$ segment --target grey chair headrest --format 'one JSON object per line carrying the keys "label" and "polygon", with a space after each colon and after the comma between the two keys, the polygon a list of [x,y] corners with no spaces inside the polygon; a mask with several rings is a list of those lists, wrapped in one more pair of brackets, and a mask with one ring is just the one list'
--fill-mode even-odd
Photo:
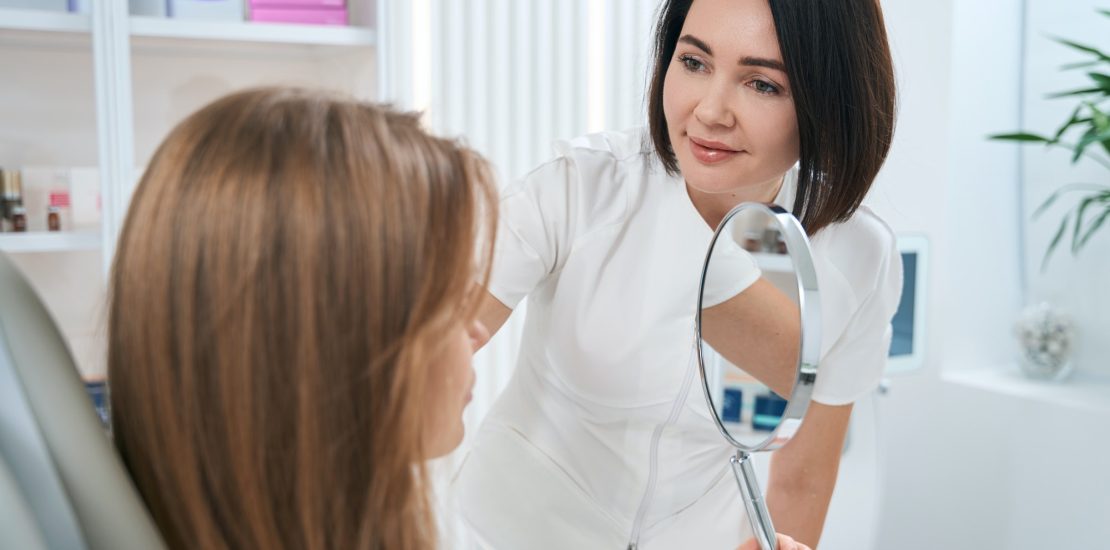
{"label": "grey chair headrest", "polygon": [[65,342],[38,296],[9,258],[0,252],[0,420],[0,451],[35,515],[50,548],[129,549],[164,549],[162,539],[96,416]]}

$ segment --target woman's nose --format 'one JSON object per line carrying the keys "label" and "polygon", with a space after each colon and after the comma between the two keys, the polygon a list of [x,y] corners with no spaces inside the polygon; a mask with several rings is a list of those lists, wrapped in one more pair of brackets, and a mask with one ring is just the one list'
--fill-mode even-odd
{"label": "woman's nose", "polygon": [[694,116],[700,123],[708,127],[718,126],[731,127],[735,124],[736,120],[731,110],[727,99],[728,87],[725,82],[715,82],[707,88],[695,107]]}
{"label": "woman's nose", "polygon": [[487,343],[491,336],[486,326],[480,321],[480,320],[474,319],[468,327],[468,334],[470,338],[472,349],[475,352]]}

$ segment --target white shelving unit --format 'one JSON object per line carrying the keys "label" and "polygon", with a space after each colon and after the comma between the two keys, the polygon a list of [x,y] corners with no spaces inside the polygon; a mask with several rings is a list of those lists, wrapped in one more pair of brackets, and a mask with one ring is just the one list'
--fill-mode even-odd
{"label": "white shelving unit", "polygon": [[131,15],[124,0],[95,0],[89,14],[0,8],[0,68],[8,70],[0,96],[0,166],[8,169],[25,167],[94,168],[95,178],[85,185],[99,185],[100,226],[79,231],[0,233],[0,251],[11,254],[30,279],[60,325],[84,375],[95,377],[103,374],[104,335],[102,318],[107,276],[116,241],[139,171],[134,167],[147,165],[151,152],[173,126],[196,109],[219,96],[248,87],[288,84],[325,87],[405,107],[410,105],[407,62],[391,60],[392,51],[403,57],[411,50],[403,45],[411,32],[409,3],[389,0],[347,0],[354,7],[365,9],[351,23],[372,19],[376,28],[188,20]]}
{"label": "white shelving unit", "polygon": [[101,245],[99,232],[85,231],[78,232],[48,232],[6,233],[0,234],[0,250],[10,253],[45,252],[60,252],[99,249]]}
{"label": "white shelving unit", "polygon": [[[0,47],[16,54],[27,45],[48,49],[91,48],[90,64],[94,65],[98,162],[101,174],[102,226],[100,244],[95,243],[97,232],[26,235],[0,234],[0,251],[16,253],[76,251],[103,248],[105,273],[109,264],[115,238],[124,215],[133,182],[138,176],[129,168],[146,160],[135,161],[136,129],[132,94],[159,93],[138,89],[140,83],[133,79],[134,57],[151,52],[186,52],[218,67],[229,58],[276,56],[289,59],[290,63],[305,62],[306,57],[288,55],[292,50],[333,63],[342,63],[341,59],[372,56],[376,67],[376,99],[386,99],[402,104],[389,74],[394,64],[384,60],[383,37],[376,28],[190,20],[128,15],[125,2],[95,2],[92,14],[0,8]],[[387,0],[375,0],[376,22],[403,21],[408,8],[392,11]],[[0,166],[11,165],[12,160],[0,158]],[[183,118],[187,111],[173,114]],[[142,135],[144,145],[151,140]]]}

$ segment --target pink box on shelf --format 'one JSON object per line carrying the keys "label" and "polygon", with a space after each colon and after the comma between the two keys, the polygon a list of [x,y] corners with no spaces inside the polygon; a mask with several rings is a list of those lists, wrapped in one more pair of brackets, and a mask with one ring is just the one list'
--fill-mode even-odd
{"label": "pink box on shelf", "polygon": [[348,13],[346,9],[305,9],[283,8],[271,8],[251,7],[250,20],[256,22],[285,23],[344,26],[348,24]]}
{"label": "pink box on shelf", "polygon": [[342,8],[346,8],[347,0],[250,0],[249,4],[253,7],[284,7],[304,9],[313,8],[328,8],[333,9]]}

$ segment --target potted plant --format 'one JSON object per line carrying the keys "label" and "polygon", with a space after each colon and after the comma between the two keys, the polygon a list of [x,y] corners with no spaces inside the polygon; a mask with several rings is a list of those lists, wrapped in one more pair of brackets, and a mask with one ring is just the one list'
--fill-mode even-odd
{"label": "potted plant", "polygon": [[[1080,52],[1091,59],[1063,66],[1064,70],[1086,69],[1091,85],[1082,88],[1053,94],[1050,98],[1070,98],[1077,103],[1070,117],[1050,136],[1027,132],[1009,133],[990,136],[991,139],[1013,141],[1023,143],[1039,143],[1049,147],[1063,148],[1070,151],[1072,165],[1082,158],[1088,158],[1106,167],[1110,176],[1110,70],[1110,56],[1097,48],[1057,37],[1057,42]],[[1046,265],[1051,254],[1069,233],[1071,253],[1077,254],[1091,238],[1110,218],[1110,182],[1097,183],[1075,183],[1063,185],[1045,199],[1033,213],[1034,218],[1039,216],[1064,195],[1078,196],[1061,220],[1042,261],[1042,268]],[[1110,17],[1110,10],[1098,10],[1102,16]]]}

